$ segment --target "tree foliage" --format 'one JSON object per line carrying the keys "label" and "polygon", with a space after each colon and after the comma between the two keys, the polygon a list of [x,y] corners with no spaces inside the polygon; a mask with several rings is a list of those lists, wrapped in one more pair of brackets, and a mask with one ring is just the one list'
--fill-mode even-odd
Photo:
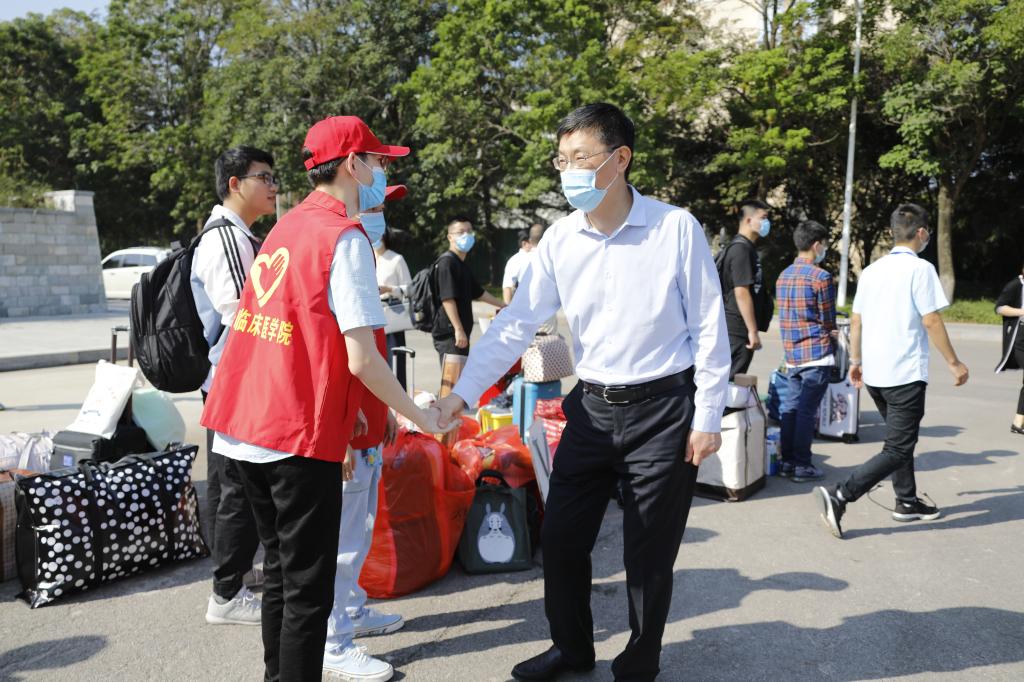
{"label": "tree foliage", "polygon": [[409,183],[410,197],[389,209],[389,220],[416,238],[405,245],[414,264],[438,247],[445,220],[458,213],[474,218],[495,276],[506,228],[551,219],[567,209],[550,162],[555,150],[554,129],[568,110],[591,101],[615,101],[636,121],[638,133],[632,181],[640,191],[692,209],[711,234],[734,230],[736,201],[758,195],[773,204],[776,229],[765,247],[769,275],[793,256],[789,236],[799,220],[811,218],[840,230],[850,98],[857,95],[860,113],[855,172],[853,238],[861,263],[887,243],[887,215],[901,201],[916,200],[936,208],[939,267],[950,289],[953,275],[997,281],[1007,274],[983,267],[985,257],[1012,260],[1021,247],[1018,227],[998,207],[1019,198],[1024,153],[1016,133],[1024,113],[1024,0],[864,0],[864,46],[860,81],[852,81],[853,12],[850,0],[743,0],[761,30],[745,34],[719,24],[697,0],[461,0],[113,0],[103,20],[65,11],[0,23],[0,203],[34,204],[45,189],[75,187],[94,190],[104,249],[192,234],[214,204],[213,161],[223,148],[247,142],[274,153],[286,207],[309,191],[299,154],[308,125],[329,114],[356,114],[384,139],[413,147],[415,153],[395,166],[392,181]]}

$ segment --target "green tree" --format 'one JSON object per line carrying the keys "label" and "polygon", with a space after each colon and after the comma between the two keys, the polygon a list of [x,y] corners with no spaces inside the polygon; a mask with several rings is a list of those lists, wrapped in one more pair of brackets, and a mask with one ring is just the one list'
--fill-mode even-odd
{"label": "green tree", "polygon": [[45,190],[78,187],[81,173],[77,165],[84,161],[83,152],[76,144],[76,131],[97,115],[96,109],[86,97],[77,76],[77,62],[86,35],[95,29],[95,24],[84,14],[62,11],[46,17],[36,14],[9,22],[0,23],[0,203],[14,205],[38,205]]}
{"label": "green tree", "polygon": [[952,300],[956,282],[953,254],[954,218],[958,199],[993,142],[1012,121],[1020,120],[1022,87],[1024,82],[1024,0],[894,0],[893,5],[898,23],[881,45],[888,68],[900,77],[884,96],[884,111],[898,129],[901,141],[880,159],[884,167],[898,168],[931,179],[937,188],[938,216],[935,233],[938,250],[939,274],[946,295]]}

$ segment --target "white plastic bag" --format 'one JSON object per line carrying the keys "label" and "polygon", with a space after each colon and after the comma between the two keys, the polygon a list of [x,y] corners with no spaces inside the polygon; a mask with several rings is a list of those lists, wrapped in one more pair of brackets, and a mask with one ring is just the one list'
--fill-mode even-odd
{"label": "white plastic bag", "polygon": [[158,449],[162,450],[172,443],[183,443],[185,439],[186,426],[182,416],[167,393],[148,386],[134,390],[132,401],[132,420],[143,429],[152,445]]}
{"label": "white plastic bag", "polygon": [[32,434],[22,432],[0,435],[0,469],[20,469],[38,472],[48,472],[53,449],[51,433],[45,432]]}
{"label": "white plastic bag", "polygon": [[67,430],[101,436],[108,439],[113,437],[117,423],[120,418],[134,387],[140,376],[137,368],[113,364],[101,359],[97,364],[95,380],[87,395],[80,411],[74,422],[68,426]]}

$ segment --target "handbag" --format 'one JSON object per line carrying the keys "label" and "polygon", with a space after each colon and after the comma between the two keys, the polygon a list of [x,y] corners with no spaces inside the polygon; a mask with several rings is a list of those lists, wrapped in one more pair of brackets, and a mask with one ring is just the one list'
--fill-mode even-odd
{"label": "handbag", "polygon": [[209,552],[200,534],[198,500],[189,474],[199,446],[192,445],[166,451],[130,456],[113,463],[80,462],[78,466],[16,480],[17,527],[16,532],[18,574],[24,591],[20,596],[34,609],[62,597],[175,561],[206,557]]}
{"label": "handbag", "polygon": [[382,305],[384,313],[385,323],[384,330],[385,334],[392,334],[406,331],[414,329],[411,308],[406,300],[392,297],[386,299],[382,299]]}
{"label": "handbag", "polygon": [[[536,517],[538,510],[530,508],[530,496],[527,488],[511,488],[501,473],[487,469],[478,476],[473,502],[466,517],[466,522],[458,547],[458,557],[467,573],[474,574],[526,570],[533,567],[532,557],[534,548],[531,538],[531,513]],[[496,480],[498,484],[484,482],[488,478]]]}
{"label": "handbag", "polygon": [[564,338],[557,335],[537,335],[524,354],[522,360],[525,381],[533,383],[540,383],[557,380],[570,376],[574,373],[574,369],[568,345]]}
{"label": "handbag", "polygon": [[16,476],[32,476],[35,472],[22,469],[0,469],[0,582],[12,579],[17,576],[15,539],[16,523],[15,485],[14,481]]}

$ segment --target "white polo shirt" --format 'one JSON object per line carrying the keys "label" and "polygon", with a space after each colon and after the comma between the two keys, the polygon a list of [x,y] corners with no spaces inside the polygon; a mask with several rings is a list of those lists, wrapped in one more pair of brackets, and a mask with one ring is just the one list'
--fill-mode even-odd
{"label": "white polo shirt", "polygon": [[928,262],[919,258],[910,248],[897,246],[887,255],[865,268],[858,281],[853,311],[862,317],[862,357],[864,383],[876,387],[893,387],[928,380],[929,340],[921,317],[940,310],[949,305],[934,267]]}

